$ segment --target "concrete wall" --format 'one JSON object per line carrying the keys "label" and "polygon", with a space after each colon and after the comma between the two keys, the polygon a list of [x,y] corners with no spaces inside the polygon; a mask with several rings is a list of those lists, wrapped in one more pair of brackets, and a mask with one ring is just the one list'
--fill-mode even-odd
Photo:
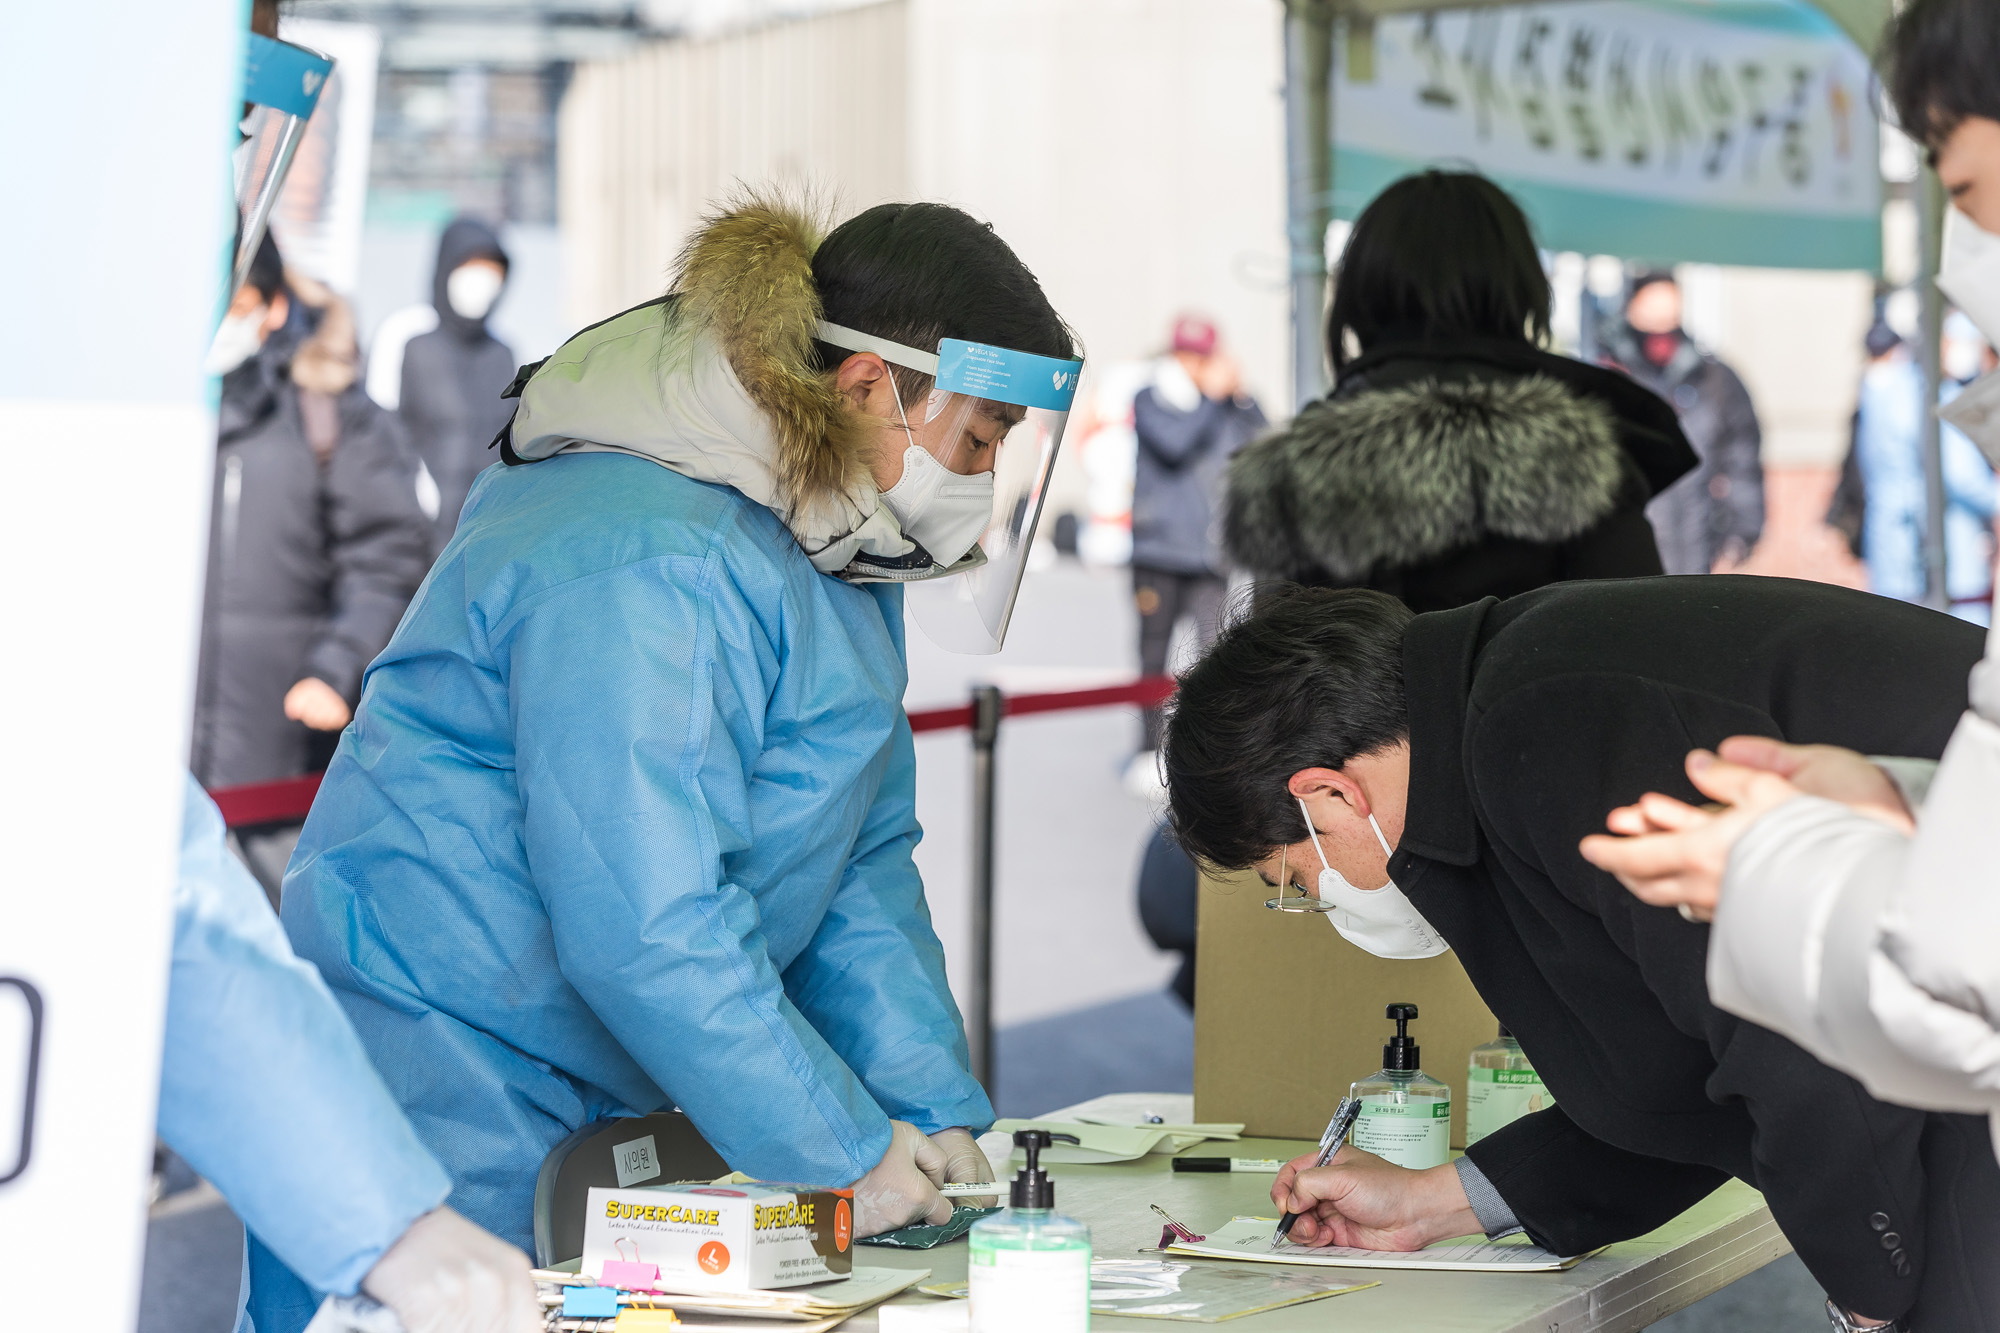
{"label": "concrete wall", "polygon": [[775,186],[814,196],[838,217],[909,193],[906,6],[895,1],[705,39],[655,43],[624,59],[579,66],[559,113],[558,187],[569,314],[577,327],[659,294],[665,287],[674,257],[704,212],[742,186]]}
{"label": "concrete wall", "polygon": [[1271,402],[1286,399],[1280,7],[1269,0],[892,0],[886,3],[711,38],[655,44],[627,59],[580,67],[561,111],[560,191],[571,314],[582,323],[658,293],[677,248],[706,205],[740,181],[814,185],[843,216],[888,198],[951,201],[990,221],[1037,273],[1098,364],[1150,355],[1179,311],[1198,308],[1217,319],[1244,362],[1250,387]]}

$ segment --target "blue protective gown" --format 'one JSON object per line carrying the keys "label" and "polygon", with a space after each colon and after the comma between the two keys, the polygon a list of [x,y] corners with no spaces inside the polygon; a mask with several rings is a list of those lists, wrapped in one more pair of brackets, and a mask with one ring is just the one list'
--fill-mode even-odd
{"label": "blue protective gown", "polygon": [[905,683],[900,589],[848,584],[816,572],[775,514],[738,493],[620,453],[566,453],[529,466],[489,468],[475,484],[459,528],[365,683],[362,702],[329,770],[286,878],[283,917],[296,948],[320,966],[419,1135],[453,1177],[452,1207],[527,1248],[536,1172],[551,1146],[590,1120],[680,1105],[731,1166],[764,1178],[844,1186],[874,1167],[888,1147],[891,1116],[931,1130],[990,1122],[988,1099],[967,1071],[964,1038],[915,866],[914,747],[901,704]]}
{"label": "blue protective gown", "polygon": [[[227,849],[221,813],[190,778],[185,806],[158,1112],[159,1136],[224,1195],[257,1243],[279,1256],[316,1292],[351,1294],[387,1248],[418,1218],[443,1202],[451,1183],[419,1141],[373,1068],[342,1011],[312,968],[295,957],[261,888]],[[306,1292],[306,1314],[318,1298]]]}

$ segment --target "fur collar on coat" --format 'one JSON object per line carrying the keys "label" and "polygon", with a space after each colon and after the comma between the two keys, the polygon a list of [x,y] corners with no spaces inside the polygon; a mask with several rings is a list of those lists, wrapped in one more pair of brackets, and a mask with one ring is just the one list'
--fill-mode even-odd
{"label": "fur collar on coat", "polygon": [[1288,426],[1242,449],[1231,464],[1224,524],[1227,547],[1236,564],[1258,575],[1294,579],[1321,572],[1341,581],[1362,580],[1372,570],[1420,563],[1492,535],[1554,545],[1578,536],[1609,514],[1624,494],[1631,466],[1619,442],[1617,418],[1609,407],[1544,375],[1447,381],[1428,379],[1335,397],[1308,405]]}
{"label": "fur collar on coat", "polygon": [[879,497],[869,467],[875,421],[847,405],[812,358],[820,304],[810,265],[823,231],[806,213],[778,203],[751,198],[707,219],[682,251],[669,298],[646,303],[578,333],[527,375],[508,437],[512,458],[531,462],[566,449],[633,453],[697,479],[729,485],[780,515],[821,572],[843,572],[857,556],[898,557],[914,550]]}

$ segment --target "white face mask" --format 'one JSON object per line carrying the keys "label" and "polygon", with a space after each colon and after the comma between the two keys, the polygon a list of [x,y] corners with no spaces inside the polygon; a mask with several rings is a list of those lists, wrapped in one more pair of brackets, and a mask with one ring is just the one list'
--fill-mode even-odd
{"label": "white face mask", "polygon": [[203,367],[205,374],[225,376],[256,354],[264,341],[264,324],[269,314],[268,307],[260,306],[250,313],[225,317],[216,333]]}
{"label": "white face mask", "polygon": [[[1392,880],[1375,890],[1360,890],[1348,882],[1327,860],[1303,798],[1298,802],[1314,847],[1324,867],[1318,880],[1317,897],[1338,906],[1327,916],[1339,933],[1352,943],[1378,957],[1407,960],[1429,958],[1447,951],[1448,946]],[[1386,855],[1394,855],[1372,812],[1367,819]]]}
{"label": "white face mask", "polygon": [[902,475],[881,497],[907,536],[919,543],[940,566],[950,566],[968,553],[990,523],[994,501],[994,476],[990,471],[968,475],[953,473],[915,442],[902,407],[899,391],[891,374],[890,381],[909,444],[904,453]]}
{"label": "white face mask", "polygon": [[477,263],[462,265],[451,272],[446,278],[446,297],[451,309],[463,319],[482,320],[493,307],[504,285],[504,275],[489,264]]}
{"label": "white face mask", "polygon": [[[2000,237],[1986,231],[1955,207],[1947,212],[1938,288],[1959,307],[1991,344],[2000,347]],[[2000,458],[2000,376],[1988,375],[1939,410],[1939,416],[1960,428],[1980,449],[1990,462]]]}

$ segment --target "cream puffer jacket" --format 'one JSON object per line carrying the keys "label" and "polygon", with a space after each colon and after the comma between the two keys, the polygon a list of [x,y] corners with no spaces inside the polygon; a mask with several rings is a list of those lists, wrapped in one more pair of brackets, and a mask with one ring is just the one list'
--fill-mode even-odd
{"label": "cream puffer jacket", "polygon": [[1989,1115],[2000,1155],[2000,627],[1971,675],[1970,704],[1940,761],[1878,760],[1919,814],[1912,838],[1834,802],[1801,796],[1763,816],[1739,839],[1728,864],[1710,943],[1707,981],[1717,1006],[1781,1033],[1829,1064],[1852,1075],[1880,1100],[1928,1109]]}

